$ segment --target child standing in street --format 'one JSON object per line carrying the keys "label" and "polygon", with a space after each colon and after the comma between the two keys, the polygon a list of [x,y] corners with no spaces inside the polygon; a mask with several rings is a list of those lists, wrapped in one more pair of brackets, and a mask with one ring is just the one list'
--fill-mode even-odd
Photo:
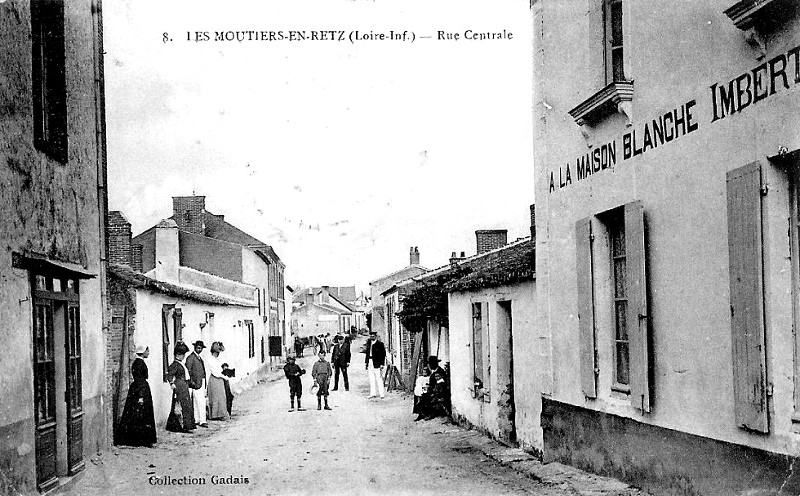
{"label": "child standing in street", "polygon": [[328,404],[328,391],[330,378],[332,374],[332,369],[330,363],[325,360],[326,355],[325,351],[320,351],[318,355],[320,360],[314,364],[312,371],[312,377],[318,386],[317,394],[318,402],[318,410],[322,410],[322,400],[324,396],[324,410],[332,410]]}
{"label": "child standing in street", "polygon": [[297,399],[297,410],[302,411],[301,403],[302,389],[301,377],[305,372],[305,370],[300,368],[295,362],[295,356],[287,356],[287,363],[284,367],[285,375],[289,383],[290,397],[291,407],[289,411],[294,411],[295,407],[295,396]]}

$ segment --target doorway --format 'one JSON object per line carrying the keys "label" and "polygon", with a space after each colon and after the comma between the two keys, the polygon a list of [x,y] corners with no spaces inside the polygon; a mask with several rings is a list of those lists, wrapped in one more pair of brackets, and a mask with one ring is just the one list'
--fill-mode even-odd
{"label": "doorway", "polygon": [[[33,299],[33,352],[35,429],[37,487],[41,491],[45,491],[57,485],[59,476],[73,475],[84,468],[83,451],[83,416],[82,401],[79,284],[77,279],[32,273],[31,280]],[[64,398],[63,402],[56,399]]]}
{"label": "doorway", "polygon": [[497,376],[499,397],[498,402],[499,409],[498,416],[499,436],[502,440],[512,443],[516,443],[515,412],[514,390],[513,339],[512,301],[498,301],[497,324]]}

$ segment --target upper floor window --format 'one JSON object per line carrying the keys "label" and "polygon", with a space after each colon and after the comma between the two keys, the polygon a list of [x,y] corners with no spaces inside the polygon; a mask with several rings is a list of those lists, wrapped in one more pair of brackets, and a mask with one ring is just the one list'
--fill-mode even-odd
{"label": "upper floor window", "polygon": [[[605,86],[590,96],[573,108],[569,112],[579,126],[588,125],[592,126],[602,121],[616,112],[623,114],[626,118],[626,124],[631,126],[632,116],[633,82],[627,78],[624,69],[623,4],[623,0],[602,0],[603,22],[603,61],[605,65]],[[583,133],[588,138],[589,134]]]}
{"label": "upper floor window", "polygon": [[64,7],[63,0],[31,0],[33,101],[34,109],[34,146],[58,162],[67,163],[67,132],[64,27]]}
{"label": "upper floor window", "polygon": [[623,35],[622,12],[622,0],[604,0],[605,61],[606,63],[606,84],[614,82],[625,81],[623,62]]}

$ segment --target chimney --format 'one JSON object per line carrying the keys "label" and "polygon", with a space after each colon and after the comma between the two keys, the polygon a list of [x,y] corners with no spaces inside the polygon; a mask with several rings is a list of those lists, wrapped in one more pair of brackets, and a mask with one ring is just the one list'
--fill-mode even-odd
{"label": "chimney", "polygon": [[419,265],[420,263],[420,257],[418,247],[411,247],[410,250],[410,265]]}
{"label": "chimney", "polygon": [[107,233],[108,237],[108,263],[131,266],[131,225],[119,211],[110,211],[108,215]]}
{"label": "chimney", "polygon": [[179,231],[176,222],[170,219],[164,219],[157,224],[155,238],[155,278],[162,281],[178,283],[179,279]]}
{"label": "chimney", "polygon": [[326,285],[321,286],[320,303],[326,304],[330,303],[330,287]]}
{"label": "chimney", "polygon": [[508,231],[504,229],[499,230],[476,230],[476,235],[477,253],[481,254],[503,246],[507,244],[507,235]]}
{"label": "chimney", "polygon": [[205,235],[205,225],[204,221],[205,211],[205,196],[187,196],[185,197],[173,197],[173,218],[180,230],[186,231],[195,234]]}
{"label": "chimney", "polygon": [[135,244],[131,246],[131,268],[138,272],[143,272],[143,245],[139,244]]}
{"label": "chimney", "polygon": [[531,204],[533,205],[530,205],[530,223],[531,241],[535,244],[536,239],[536,235],[535,212],[535,204]]}
{"label": "chimney", "polygon": [[451,265],[454,265],[461,261],[465,259],[465,252],[462,251],[458,257],[457,252],[453,251],[451,255],[449,262]]}

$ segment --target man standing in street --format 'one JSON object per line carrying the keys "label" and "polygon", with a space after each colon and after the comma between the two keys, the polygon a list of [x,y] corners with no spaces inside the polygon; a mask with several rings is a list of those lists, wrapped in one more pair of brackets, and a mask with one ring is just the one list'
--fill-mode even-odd
{"label": "man standing in street", "polygon": [[337,335],[334,339],[335,344],[333,348],[331,361],[335,369],[334,378],[334,386],[333,391],[337,391],[338,389],[340,370],[343,378],[345,391],[349,391],[349,384],[347,370],[351,357],[349,346],[349,338],[343,338]]}
{"label": "man standing in street", "polygon": [[370,337],[367,345],[365,363],[368,372],[370,383],[370,393],[369,398],[374,398],[377,392],[382,400],[385,396],[385,390],[383,380],[383,369],[385,364],[386,354],[385,346],[378,338],[376,331],[370,331]]}
{"label": "man standing in street", "polygon": [[199,355],[205,347],[203,341],[199,340],[193,344],[194,350],[186,359],[186,367],[189,374],[189,379],[190,395],[192,399],[196,424],[202,427],[208,427],[206,416],[206,371],[203,360]]}

